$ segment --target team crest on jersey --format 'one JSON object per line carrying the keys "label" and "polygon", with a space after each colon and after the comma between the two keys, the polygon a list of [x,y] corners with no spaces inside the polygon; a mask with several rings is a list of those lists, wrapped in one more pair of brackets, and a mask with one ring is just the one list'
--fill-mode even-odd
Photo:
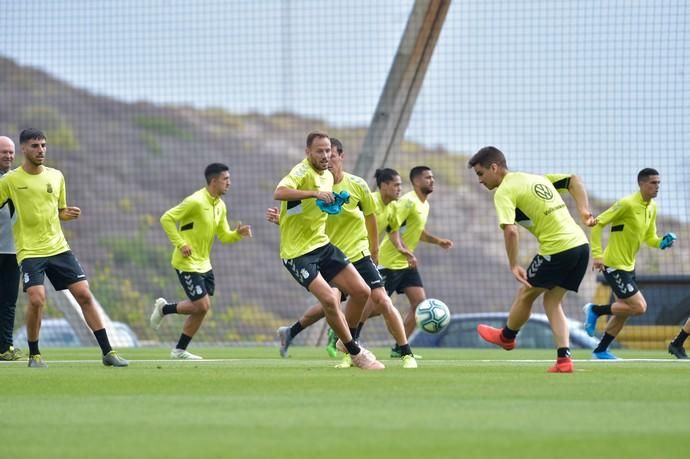
{"label": "team crest on jersey", "polygon": [[549,187],[543,184],[535,184],[533,188],[534,194],[539,198],[545,201],[549,201],[553,199],[554,196],[552,191],[549,188]]}
{"label": "team crest on jersey", "polygon": [[49,182],[47,185],[47,191],[48,193],[52,193],[53,191],[52,185]]}

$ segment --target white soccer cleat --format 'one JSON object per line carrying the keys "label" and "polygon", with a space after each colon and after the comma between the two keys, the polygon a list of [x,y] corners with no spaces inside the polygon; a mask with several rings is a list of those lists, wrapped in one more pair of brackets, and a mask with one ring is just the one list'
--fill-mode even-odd
{"label": "white soccer cleat", "polygon": [[186,350],[180,349],[173,349],[170,354],[170,358],[173,360],[203,360],[203,357],[196,355],[191,353]]}
{"label": "white soccer cleat", "polygon": [[352,363],[356,366],[361,369],[368,370],[381,370],[386,367],[380,361],[376,360],[375,356],[369,351],[363,348],[361,348],[360,352],[356,355],[352,356]]}
{"label": "white soccer cleat", "polygon": [[153,329],[158,330],[160,326],[162,320],[164,316],[162,310],[162,309],[168,302],[163,298],[158,298],[154,303],[154,307],[150,317],[150,325]]}

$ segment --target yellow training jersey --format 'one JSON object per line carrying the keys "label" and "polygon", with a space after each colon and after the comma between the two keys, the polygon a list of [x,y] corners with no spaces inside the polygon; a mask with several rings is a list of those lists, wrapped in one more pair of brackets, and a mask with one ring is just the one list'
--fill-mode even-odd
{"label": "yellow training jersey", "polygon": [[552,174],[544,176],[517,172],[508,172],[494,194],[494,201],[500,227],[509,224],[520,224],[536,237],[539,242],[538,254],[543,255],[552,255],[588,243],[585,233],[576,223],[570,214],[562,198],[557,190],[568,190],[570,175]]}
{"label": "yellow training jersey", "polygon": [[[395,211],[392,215],[389,225],[391,231],[399,231],[402,242],[412,253],[417,246],[427,221],[430,207],[428,200],[422,202],[413,190],[402,196],[395,206]],[[387,234],[380,248],[379,262],[380,266],[389,269],[398,270],[408,268],[408,262],[406,257],[397,250]]]}
{"label": "yellow training jersey", "polygon": [[[314,198],[310,198],[299,201],[281,201],[279,222],[280,226],[280,257],[285,260],[297,258],[327,244],[329,239],[325,231],[327,214],[319,209]],[[277,186],[306,191],[326,191],[331,192],[333,188],[333,177],[330,171],[316,171],[306,158],[290,170],[289,174],[282,179]]]}
{"label": "yellow training jersey", "polygon": [[392,201],[387,204],[384,204],[382,197],[379,191],[377,191],[372,194],[375,206],[375,212],[379,236],[390,231],[390,222],[395,214],[395,209],[397,201]]}
{"label": "yellow training jersey", "polygon": [[340,213],[336,215],[328,215],[326,225],[326,233],[332,243],[342,251],[352,263],[370,255],[368,235],[364,217],[372,214],[376,211],[372,194],[366,182],[361,178],[351,174],[345,173],[342,181],[333,186],[333,192],[348,191],[350,195],[349,202],[343,205]]}
{"label": "yellow training jersey", "polygon": [[605,266],[632,272],[635,268],[636,255],[643,241],[651,247],[658,248],[661,239],[656,232],[656,203],[652,200],[645,202],[639,191],[621,199],[608,209],[598,216],[598,224],[592,228],[592,257],[597,258],[602,258],[602,248],[601,237],[604,226],[611,225],[608,243],[603,253],[603,262]]}
{"label": "yellow training jersey", "polygon": [[48,257],[68,251],[70,248],[61,229],[58,210],[66,208],[66,193],[64,175],[58,170],[44,166],[39,174],[30,174],[20,167],[9,172],[0,178],[0,206],[10,199],[15,209],[16,219],[12,228],[16,245],[18,263],[27,258]]}
{"label": "yellow training jersey", "polygon": [[[233,243],[243,239],[239,233],[230,229],[227,219],[227,208],[222,199],[212,196],[205,187],[183,199],[181,203],[165,212],[159,219],[163,228],[174,247],[171,263],[178,271],[204,273],[212,269],[210,255],[215,236],[223,243]],[[193,253],[188,257],[184,257],[179,249],[185,245],[189,245]]]}

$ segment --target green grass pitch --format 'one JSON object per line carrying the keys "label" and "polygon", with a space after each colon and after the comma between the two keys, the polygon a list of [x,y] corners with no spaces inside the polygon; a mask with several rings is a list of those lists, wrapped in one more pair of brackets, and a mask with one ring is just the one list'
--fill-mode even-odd
{"label": "green grass pitch", "polygon": [[[131,362],[129,369],[103,368],[96,349],[43,350],[49,370],[26,369],[26,363],[0,363],[0,455],[3,459],[36,458],[396,458],[588,458],[593,457],[660,458],[687,457],[690,426],[690,362],[674,360],[662,351],[619,351],[620,356],[641,361],[591,362],[587,351],[575,351],[575,374],[547,374],[554,351],[451,350],[417,349],[424,357],[418,370],[403,370],[399,361],[382,359],[388,368],[380,372],[331,368],[338,361],[329,359],[322,348],[291,347],[292,358],[280,359],[275,348],[231,348],[189,349],[210,359],[203,362],[175,362],[167,360],[168,349],[144,348],[122,352]],[[381,357],[388,355],[385,349],[373,349]]]}

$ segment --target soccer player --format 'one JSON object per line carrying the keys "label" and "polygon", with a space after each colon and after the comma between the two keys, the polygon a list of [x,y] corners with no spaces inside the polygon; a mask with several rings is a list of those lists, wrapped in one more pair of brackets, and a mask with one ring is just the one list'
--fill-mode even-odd
{"label": "soccer player", "polygon": [[[668,233],[662,238],[656,234],[656,204],[653,199],[657,196],[661,181],[658,171],[650,168],[644,168],[638,174],[637,180],[640,190],[619,200],[612,206],[597,217],[598,224],[592,228],[592,246],[593,268],[602,272],[617,299],[613,304],[597,305],[589,303],[584,306],[585,318],[585,331],[593,337],[598,317],[602,315],[612,315],[607,324],[605,332],[598,345],[593,352],[593,357],[599,359],[616,359],[615,355],[608,351],[608,347],[622,329],[627,318],[643,314],[647,308],[646,302],[636,283],[635,274],[636,256],[643,241],[649,246],[663,250],[672,246],[676,236],[672,233]],[[601,238],[603,229],[611,224],[609,241],[602,255]]]}
{"label": "soccer player", "polygon": [[668,348],[668,352],[673,355],[679,359],[688,359],[688,356],[683,346],[684,342],[690,334],[690,318],[688,318],[686,322],[674,340],[669,344]]}
{"label": "soccer player", "polygon": [[[577,291],[587,269],[589,254],[589,245],[584,231],[575,223],[557,190],[568,190],[575,200],[582,222],[591,227],[596,223],[590,212],[586,190],[581,180],[575,175],[549,175],[545,176],[509,171],[503,153],[495,147],[488,146],[481,149],[469,160],[468,167],[474,169],[480,183],[490,190],[496,189],[494,200],[499,225],[503,231],[507,255],[512,273],[521,284],[511,308],[505,328],[499,329],[480,324],[476,329],[482,338],[507,350],[513,349],[516,345],[516,335],[529,318],[533,302],[543,293],[544,308],[550,322],[557,348],[557,362],[548,371],[567,373],[573,372],[573,364],[570,356],[568,322],[560,304],[567,290]],[[519,236],[517,224],[522,225],[539,240],[539,250],[526,271],[518,262]]]}
{"label": "soccer player", "polygon": [[[19,277],[19,268],[16,257],[16,251],[12,234],[12,223],[15,219],[14,207],[10,205],[4,205],[0,210],[0,277],[2,281],[0,285],[0,361],[15,361],[25,358],[20,350],[13,347],[13,335],[16,305],[18,295]],[[15,158],[15,144],[9,137],[0,136],[0,178],[9,171]]]}
{"label": "soccer player", "polygon": [[[417,364],[409,347],[402,320],[385,291],[382,279],[372,258],[376,258],[379,251],[377,223],[373,196],[366,182],[361,178],[343,171],[344,149],[339,139],[330,138],[332,153],[328,168],[334,178],[333,192],[340,193],[346,190],[350,196],[348,202],[342,206],[340,213],[328,216],[326,224],[326,233],[332,244],[343,252],[369,287],[371,292],[367,301],[371,301],[375,310],[383,315],[389,330],[403,351],[403,368],[416,368]],[[306,311],[303,316],[290,327],[279,327],[278,334],[281,339],[280,355],[284,357],[293,338],[305,328],[325,317],[322,305],[318,303]],[[362,305],[348,305],[344,314],[352,335],[356,335],[356,329],[361,317]],[[344,360],[336,367],[344,368],[353,366],[350,354],[345,354]],[[335,294],[341,295],[336,289]],[[271,222],[276,218],[269,218]]]}
{"label": "soccer player", "polygon": [[[409,176],[413,190],[403,195],[395,205],[395,210],[389,221],[390,230],[384,239],[380,251],[379,264],[388,296],[394,292],[405,294],[411,306],[404,316],[404,321],[406,336],[410,336],[416,326],[415,311],[418,305],[427,298],[421,277],[417,268],[417,260],[414,253],[419,241],[435,244],[444,249],[453,248],[453,241],[433,235],[425,230],[430,207],[428,197],[433,192],[435,180],[431,169],[426,166],[417,166],[411,169]],[[403,354],[397,343],[391,350],[390,357],[400,358]]]}
{"label": "soccer player", "polygon": [[274,192],[274,199],[281,201],[279,218],[280,236],[280,255],[284,265],[296,281],[316,297],[323,309],[326,319],[351,356],[354,365],[363,369],[384,369],[383,365],[368,351],[355,342],[340,307],[340,296],[330,287],[329,282],[334,284],[339,290],[350,296],[350,305],[361,305],[359,311],[349,311],[358,318],[371,290],[341,250],[332,245],[326,233],[327,214],[317,204],[318,199],[328,206],[336,202],[333,187],[334,177],[328,169],[332,154],[329,135],[313,131],[307,137],[305,153],[306,157],[291,170],[279,183]]}
{"label": "soccer player", "polygon": [[210,307],[210,297],[214,295],[215,281],[210,259],[211,250],[216,235],[222,243],[232,244],[252,235],[250,226],[239,223],[235,229],[231,231],[227,218],[227,207],[221,198],[230,189],[231,183],[228,165],[213,162],[207,166],[204,173],[207,185],[185,198],[181,203],[165,212],[159,219],[163,228],[174,248],[171,263],[186,294],[189,299],[176,303],[169,303],[163,298],[156,299],[149,323],[154,329],[158,329],[164,316],[172,314],[187,315],[181,335],[176,346],[170,353],[171,360],[202,360],[201,356],[190,353],[187,348],[195,334],[200,327]]}
{"label": "soccer player", "polygon": [[28,366],[32,368],[47,368],[46,364],[41,355],[38,342],[43,308],[46,300],[44,278],[46,274],[56,290],[68,289],[79,303],[85,319],[95,336],[103,354],[102,361],[105,366],[125,367],[129,363],[112,349],[100,315],[95,305],[86,276],[77,259],[71,251],[61,228],[60,220],[67,221],[77,219],[81,212],[79,208],[66,206],[66,190],[64,177],[59,170],[44,166],[47,149],[47,142],[44,133],[36,129],[26,129],[20,133],[20,144],[24,159],[22,166],[4,175],[0,182],[0,205],[10,200],[16,211],[16,222],[13,226],[18,261],[23,277],[23,289],[27,294],[29,302],[26,313],[29,354]]}

